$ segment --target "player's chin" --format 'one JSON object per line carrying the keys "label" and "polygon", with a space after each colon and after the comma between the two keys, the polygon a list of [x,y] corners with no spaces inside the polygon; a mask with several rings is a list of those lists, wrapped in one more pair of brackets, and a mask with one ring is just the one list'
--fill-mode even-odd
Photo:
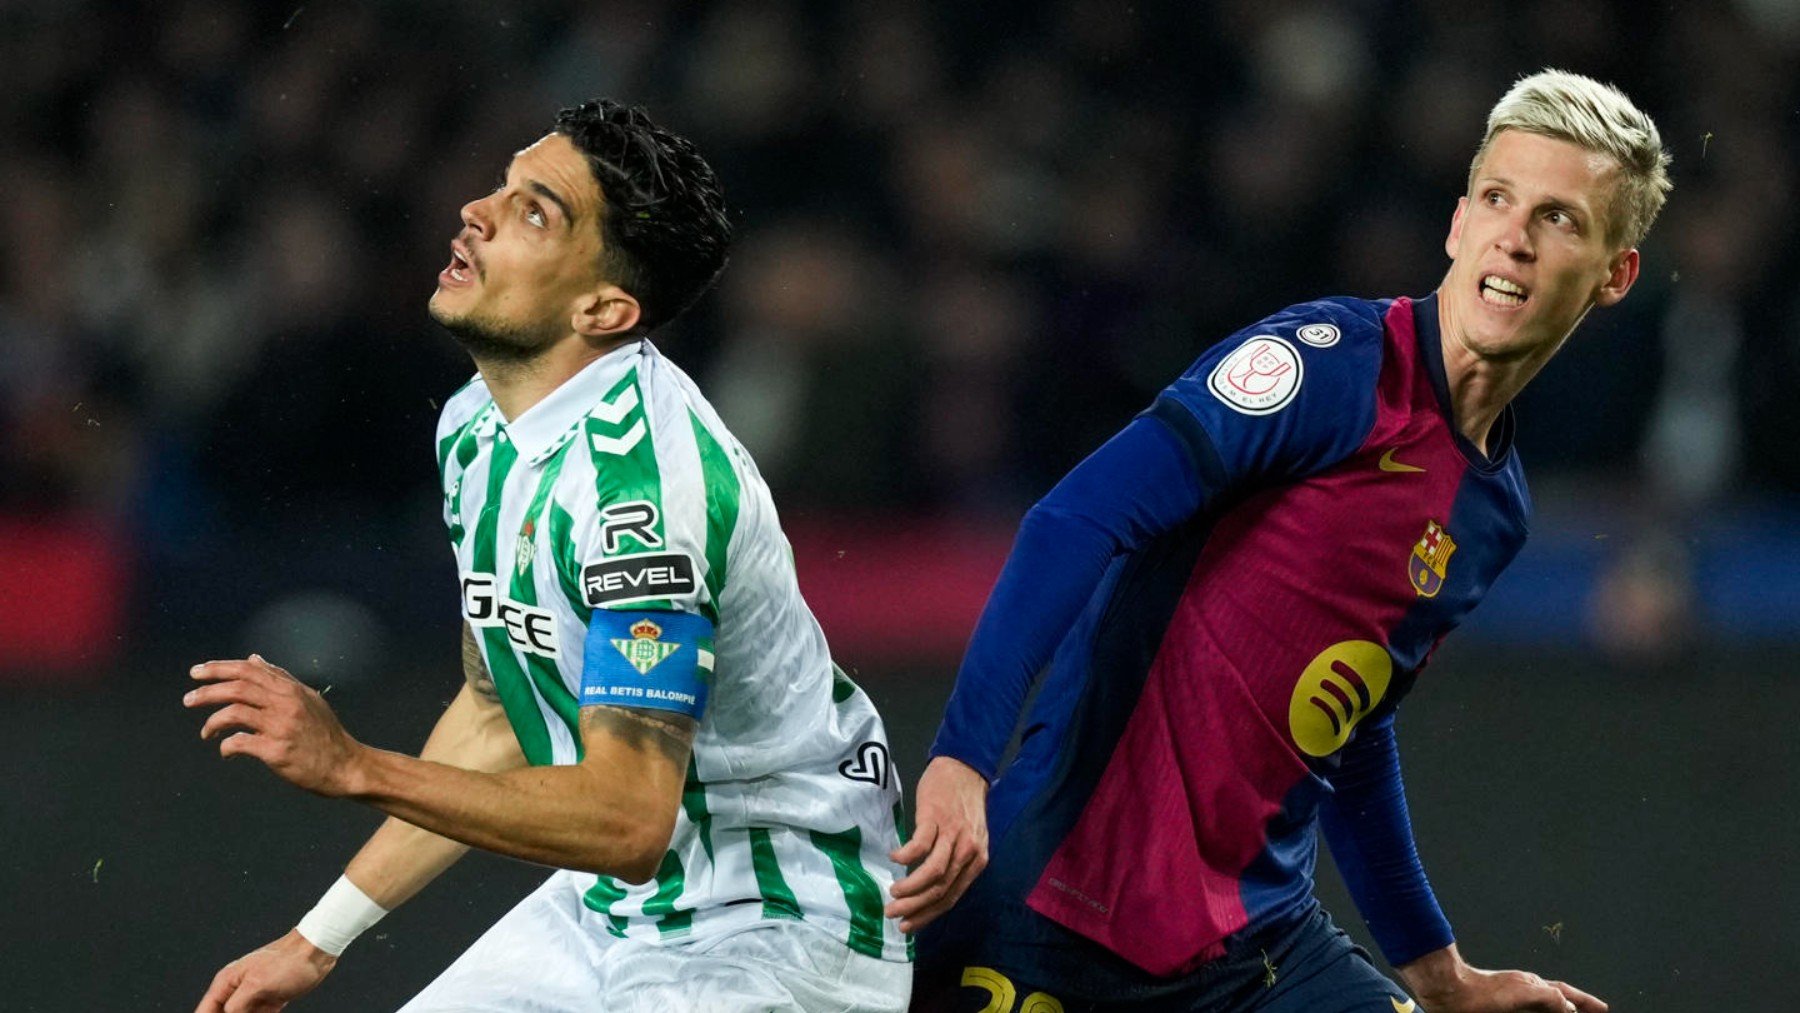
{"label": "player's chin", "polygon": [[440,288],[433,293],[427,304],[428,315],[437,323],[454,334],[485,330],[474,322],[474,306],[466,291]]}

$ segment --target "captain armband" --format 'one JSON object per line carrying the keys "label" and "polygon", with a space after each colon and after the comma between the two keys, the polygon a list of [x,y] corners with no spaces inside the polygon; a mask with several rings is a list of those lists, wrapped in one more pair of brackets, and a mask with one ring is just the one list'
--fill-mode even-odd
{"label": "captain armband", "polygon": [[713,651],[713,623],[695,613],[660,611],[614,611],[597,608],[591,615],[586,642],[579,704],[583,707],[600,705],[648,708],[675,712],[699,720],[704,712],[715,661]]}

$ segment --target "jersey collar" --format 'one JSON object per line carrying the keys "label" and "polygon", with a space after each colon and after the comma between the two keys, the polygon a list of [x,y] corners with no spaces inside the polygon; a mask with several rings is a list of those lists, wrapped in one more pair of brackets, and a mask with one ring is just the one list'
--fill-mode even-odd
{"label": "jersey collar", "polygon": [[533,466],[542,464],[571,438],[577,425],[618,381],[652,349],[647,339],[638,339],[613,349],[583,368],[513,421],[502,425],[523,461]]}

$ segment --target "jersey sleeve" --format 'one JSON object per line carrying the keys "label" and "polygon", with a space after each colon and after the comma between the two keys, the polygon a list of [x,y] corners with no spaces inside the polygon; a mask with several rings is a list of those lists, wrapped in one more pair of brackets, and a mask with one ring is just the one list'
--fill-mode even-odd
{"label": "jersey sleeve", "polygon": [[1449,945],[1455,938],[1425,875],[1414,840],[1401,775],[1393,711],[1362,726],[1342,753],[1340,766],[1330,779],[1334,791],[1320,807],[1320,820],[1333,857],[1352,896],[1377,943],[1392,966],[1399,966]]}
{"label": "jersey sleeve", "polygon": [[591,499],[584,488],[578,516],[570,519],[576,593],[589,614],[582,661],[579,706],[629,706],[671,711],[699,720],[704,712],[714,665],[713,640],[716,611],[704,579],[707,496],[698,471],[681,458],[690,448],[676,439],[656,440],[635,371],[605,398],[605,409],[583,421],[578,436],[592,468]]}
{"label": "jersey sleeve", "polygon": [[1377,384],[1384,342],[1381,303],[1352,299],[1326,299],[1292,306],[1236,333],[1212,347],[1159,396],[1151,410],[1217,462],[1223,486],[1289,480],[1317,472],[1356,451],[1373,427],[1377,408]]}
{"label": "jersey sleeve", "polygon": [[1171,529],[1201,510],[1217,489],[1203,476],[1214,467],[1196,462],[1186,444],[1160,419],[1142,415],[1078,466],[1028,512],[971,641],[930,755],[957,758],[992,780],[1031,685],[1088,600],[1113,557]]}

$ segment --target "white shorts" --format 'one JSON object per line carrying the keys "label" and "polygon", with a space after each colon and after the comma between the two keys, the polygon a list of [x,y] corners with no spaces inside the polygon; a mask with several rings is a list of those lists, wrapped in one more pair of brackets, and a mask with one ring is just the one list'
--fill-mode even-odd
{"label": "white shorts", "polygon": [[400,1013],[669,1013],[682,1010],[753,1011],[905,1011],[910,999],[913,965],[864,956],[818,927],[802,921],[757,922],[712,938],[650,943],[597,931],[567,873],[559,871],[508,913],[406,1006]]}

